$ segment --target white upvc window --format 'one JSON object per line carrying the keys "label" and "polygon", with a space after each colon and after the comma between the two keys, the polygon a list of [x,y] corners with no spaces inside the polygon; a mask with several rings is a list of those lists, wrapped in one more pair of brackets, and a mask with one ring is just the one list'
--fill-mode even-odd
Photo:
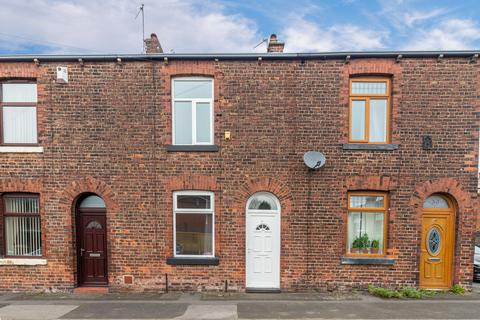
{"label": "white upvc window", "polygon": [[36,83],[21,81],[11,81],[9,82],[0,83],[0,116],[2,129],[0,133],[0,143],[4,145],[34,145],[38,143],[37,138],[37,87]]}
{"label": "white upvc window", "polygon": [[214,136],[213,123],[213,99],[214,95],[213,82],[213,78],[199,77],[182,77],[172,79],[172,143],[175,145],[212,145]]}
{"label": "white upvc window", "polygon": [[214,193],[207,191],[178,191],[173,193],[173,207],[174,209],[173,216],[174,257],[214,257]]}

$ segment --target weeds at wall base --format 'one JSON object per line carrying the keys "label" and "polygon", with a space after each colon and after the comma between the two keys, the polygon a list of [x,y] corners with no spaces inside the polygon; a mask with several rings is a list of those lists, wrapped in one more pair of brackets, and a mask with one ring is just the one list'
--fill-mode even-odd
{"label": "weeds at wall base", "polygon": [[416,289],[418,288],[407,287],[396,290],[378,287],[370,286],[368,287],[368,291],[371,295],[383,298],[394,298],[401,299],[405,298],[410,299],[419,299],[427,297],[431,297],[440,294],[444,294],[449,292],[453,294],[460,295],[464,295],[466,291],[460,284],[456,284],[449,290],[440,291],[436,290]]}

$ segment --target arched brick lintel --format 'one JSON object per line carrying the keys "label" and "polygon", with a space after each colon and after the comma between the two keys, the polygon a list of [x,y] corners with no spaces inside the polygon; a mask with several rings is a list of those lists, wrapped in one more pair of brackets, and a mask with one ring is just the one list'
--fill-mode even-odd
{"label": "arched brick lintel", "polygon": [[8,179],[4,179],[0,180],[0,189],[2,193],[16,192],[35,193],[41,194],[43,189],[43,185],[42,185],[41,181],[36,180],[22,179],[18,179],[10,178]]}
{"label": "arched brick lintel", "polygon": [[388,176],[382,176],[371,175],[367,176],[353,176],[347,177],[346,182],[346,187],[347,191],[389,191],[395,188],[397,184],[395,180]]}
{"label": "arched brick lintel", "polygon": [[168,192],[170,193],[174,191],[187,190],[192,190],[213,191],[217,190],[217,184],[216,177],[212,176],[198,175],[185,175],[179,176],[172,177],[165,182],[166,187]]}
{"label": "arched brick lintel", "polygon": [[255,179],[251,179],[238,189],[236,199],[236,203],[240,203],[244,208],[248,200],[252,195],[258,192],[269,192],[276,196],[280,202],[281,206],[282,215],[291,212],[292,206],[292,197],[291,192],[288,186],[282,182],[276,179],[267,177],[262,177]]}
{"label": "arched brick lintel", "polygon": [[451,178],[443,178],[435,180],[429,180],[417,185],[410,201],[410,204],[418,214],[418,216],[421,216],[422,208],[426,198],[435,193],[441,193],[449,196],[457,207],[458,213],[462,213],[475,211],[475,204],[469,193],[465,191],[459,182]]}
{"label": "arched brick lintel", "polygon": [[369,59],[361,59],[357,60],[353,59],[349,64],[346,64],[345,72],[350,76],[378,74],[379,75],[397,75],[401,74],[401,64],[396,63],[394,59],[382,58],[373,58]]}
{"label": "arched brick lintel", "polygon": [[76,202],[81,195],[87,193],[92,193],[96,194],[102,198],[105,202],[107,209],[107,214],[110,216],[117,212],[118,206],[115,200],[115,195],[111,188],[104,182],[96,179],[92,177],[88,176],[88,177],[75,181],[71,182],[65,189],[62,196],[59,200],[59,204],[67,211],[73,210],[75,206]]}

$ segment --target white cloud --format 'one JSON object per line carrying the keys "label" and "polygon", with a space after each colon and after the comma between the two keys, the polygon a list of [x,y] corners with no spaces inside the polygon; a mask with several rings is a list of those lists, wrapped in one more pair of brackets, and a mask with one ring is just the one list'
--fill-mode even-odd
{"label": "white cloud", "polygon": [[296,18],[283,30],[282,34],[285,38],[286,46],[284,51],[297,52],[314,52],[357,50],[371,50],[384,48],[384,39],[387,33],[362,28],[354,25],[336,25],[323,29],[319,25],[301,18]]}
{"label": "white cloud", "polygon": [[413,27],[416,23],[431,19],[440,15],[445,14],[446,10],[442,8],[438,8],[430,11],[423,12],[419,11],[408,12],[404,14],[404,20],[405,24],[409,27]]}
{"label": "white cloud", "polygon": [[[35,0],[31,1],[19,0],[2,0],[2,8],[0,12],[0,49],[20,48],[26,45],[32,45],[30,40],[52,47],[52,52],[115,53],[140,53],[142,48],[141,33],[141,20],[135,16],[142,1],[118,0],[86,0],[82,1],[68,0]],[[165,51],[172,49],[176,52],[250,52],[261,37],[258,33],[256,23],[242,16],[226,13],[223,6],[209,1],[200,2],[192,0],[146,0],[145,5],[146,37],[153,31],[157,34]],[[8,37],[4,34],[21,36],[26,38]]]}
{"label": "white cloud", "polygon": [[480,40],[480,29],[476,23],[471,20],[453,19],[449,19],[425,31],[421,32],[408,43],[407,44],[404,49],[409,50],[456,50],[473,49],[475,46],[475,41]]}

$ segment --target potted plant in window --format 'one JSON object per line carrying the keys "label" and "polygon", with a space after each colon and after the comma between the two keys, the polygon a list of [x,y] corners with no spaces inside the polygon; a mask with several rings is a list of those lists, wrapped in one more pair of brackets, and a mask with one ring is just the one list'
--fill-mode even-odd
{"label": "potted plant in window", "polygon": [[352,243],[351,253],[357,254],[361,252],[362,249],[361,236],[357,237],[356,237]]}
{"label": "potted plant in window", "polygon": [[367,254],[369,253],[370,243],[368,235],[365,233],[360,237],[361,247],[361,251],[363,254]]}
{"label": "potted plant in window", "polygon": [[370,252],[373,254],[378,254],[379,252],[379,247],[380,243],[379,240],[372,240],[371,243],[370,248]]}
{"label": "potted plant in window", "polygon": [[354,241],[352,243],[352,247],[351,252],[354,253],[368,253],[368,252],[370,245],[369,239],[367,234],[366,233],[362,235],[361,235],[354,239]]}

